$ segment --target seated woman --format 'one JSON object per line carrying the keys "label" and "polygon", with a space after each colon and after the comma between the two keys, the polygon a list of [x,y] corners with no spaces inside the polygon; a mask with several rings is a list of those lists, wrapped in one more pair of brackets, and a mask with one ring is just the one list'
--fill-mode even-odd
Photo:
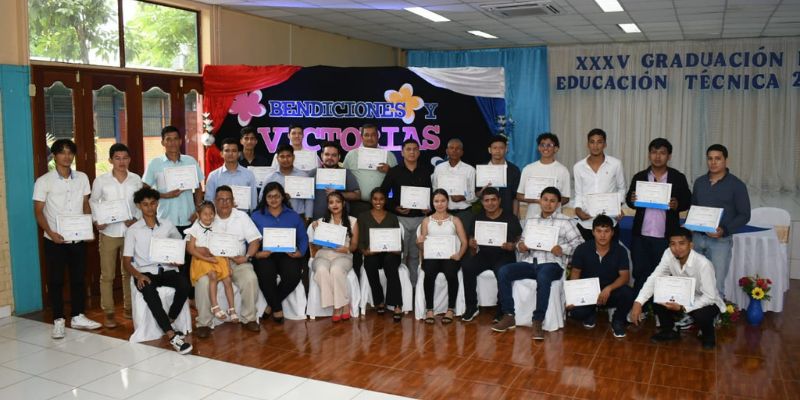
{"label": "seated woman", "polygon": [[[460,261],[467,249],[467,237],[462,223],[458,217],[453,216],[448,213],[449,197],[447,192],[442,189],[438,189],[433,192],[432,202],[435,213],[423,219],[420,228],[420,234],[417,239],[417,244],[423,257],[422,268],[425,273],[424,282],[424,287],[426,310],[425,323],[431,324],[435,322],[433,309],[434,305],[434,296],[435,282],[439,273],[443,273],[447,279],[448,293],[448,308],[442,320],[442,324],[448,324],[453,321],[455,305],[459,286],[457,274],[460,267]],[[429,259],[424,253],[424,242],[428,236],[453,236],[460,245],[449,259]]]}
{"label": "seated woman", "polygon": [[[250,217],[262,234],[265,228],[290,228],[295,229],[295,241],[296,245],[295,250],[282,252],[263,250],[255,253],[254,267],[258,280],[259,286],[268,303],[266,315],[272,314],[273,320],[279,323],[283,322],[282,301],[294,291],[301,279],[301,273],[303,266],[304,256],[308,248],[308,239],[305,226],[302,217],[293,210],[289,204],[289,198],[282,185],[276,182],[269,182],[262,191],[262,199]],[[280,275],[280,284],[276,282]]]}
{"label": "seated woman", "polygon": [[[359,239],[358,246],[364,256],[364,266],[372,292],[373,303],[376,307],[378,314],[383,314],[387,305],[394,308],[393,320],[398,323],[403,317],[400,276],[398,271],[401,261],[401,251],[391,252],[387,251],[379,252],[370,251],[370,237],[369,230],[373,228],[400,228],[399,221],[395,215],[387,212],[385,208],[387,197],[382,188],[376,187],[370,194],[372,208],[358,216]],[[387,283],[386,298],[384,303],[384,295],[379,278],[379,271],[382,267],[384,271]]]}
{"label": "seated woman", "polygon": [[[358,239],[358,230],[357,219],[349,216],[345,206],[345,200],[341,192],[332,192],[327,195],[328,208],[324,217],[312,223],[311,250],[313,259],[312,266],[314,273],[314,280],[319,285],[321,294],[321,306],[325,308],[333,306],[334,310],[332,318],[333,322],[350,319],[350,305],[351,301],[347,275],[353,267],[353,257],[352,252],[357,249]],[[334,248],[324,247],[313,244],[314,233],[319,226],[320,222],[328,223],[345,227],[347,232],[345,241],[345,245]]]}

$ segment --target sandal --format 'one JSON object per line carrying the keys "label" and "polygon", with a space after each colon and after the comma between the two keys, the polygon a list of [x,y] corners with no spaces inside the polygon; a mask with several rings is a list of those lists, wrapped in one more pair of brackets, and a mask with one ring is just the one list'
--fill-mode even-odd
{"label": "sandal", "polygon": [[435,319],[433,315],[429,315],[431,316],[426,316],[426,318],[424,320],[425,323],[428,324],[433,324],[435,323]]}
{"label": "sandal", "polygon": [[449,324],[453,322],[453,318],[454,314],[452,309],[448,309],[445,315],[446,316],[443,316],[441,321],[443,325],[444,324]]}
{"label": "sandal", "polygon": [[222,311],[218,304],[210,309],[215,318],[222,320],[226,320],[228,316],[224,311]]}
{"label": "sandal", "polygon": [[235,311],[236,310],[232,307],[228,309],[228,315],[230,319],[230,321],[234,323],[239,322],[239,318]]}

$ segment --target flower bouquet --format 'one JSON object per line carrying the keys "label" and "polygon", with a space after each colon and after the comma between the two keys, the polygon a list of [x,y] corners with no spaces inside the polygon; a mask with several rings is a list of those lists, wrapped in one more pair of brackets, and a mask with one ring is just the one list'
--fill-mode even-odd
{"label": "flower bouquet", "polygon": [[770,300],[771,296],[769,294],[772,282],[769,278],[763,278],[756,274],[755,276],[746,276],[739,279],[739,285],[746,294],[753,299],[758,300]]}
{"label": "flower bouquet", "polygon": [[736,304],[730,301],[726,301],[726,310],[720,316],[720,324],[722,327],[726,327],[740,320],[742,313],[742,309],[738,308]]}

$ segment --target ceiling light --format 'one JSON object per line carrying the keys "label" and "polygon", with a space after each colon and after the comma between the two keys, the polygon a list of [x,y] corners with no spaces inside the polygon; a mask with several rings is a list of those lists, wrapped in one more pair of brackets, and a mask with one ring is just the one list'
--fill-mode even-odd
{"label": "ceiling light", "polygon": [[440,15],[421,7],[412,7],[408,8],[405,8],[405,10],[418,15],[434,22],[446,22],[450,21],[450,20]]}
{"label": "ceiling light", "polygon": [[624,11],[624,10],[617,0],[594,0],[597,4],[602,10],[604,12],[620,12]]}
{"label": "ceiling light", "polygon": [[638,26],[634,23],[626,23],[617,25],[626,33],[640,33],[641,31]]}
{"label": "ceiling light", "polygon": [[472,30],[467,32],[473,35],[488,39],[495,39],[499,38],[495,36],[484,32],[479,30]]}

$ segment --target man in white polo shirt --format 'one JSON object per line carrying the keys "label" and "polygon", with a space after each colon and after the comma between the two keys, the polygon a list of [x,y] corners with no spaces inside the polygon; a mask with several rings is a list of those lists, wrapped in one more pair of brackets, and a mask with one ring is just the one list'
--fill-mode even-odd
{"label": "man in white polo shirt", "polygon": [[88,197],[91,192],[88,177],[82,172],[73,170],[71,166],[77,151],[76,145],[70,139],[58,139],[52,145],[50,149],[55,161],[55,169],[38,178],[35,183],[33,192],[34,208],[36,221],[44,233],[44,250],[47,269],[47,286],[54,320],[53,339],[62,339],[65,335],[65,328],[63,290],[65,269],[69,269],[70,279],[71,315],[71,327],[77,329],[99,329],[100,324],[84,316],[86,292],[85,276],[86,264],[86,247],[84,241],[67,241],[56,231],[58,216],[91,214]]}
{"label": "man in white polo shirt", "polygon": [[[474,224],[475,216],[471,209],[472,203],[476,200],[475,191],[475,185],[476,171],[474,167],[465,163],[461,159],[464,153],[463,142],[459,139],[455,138],[449,140],[446,148],[447,160],[437,165],[431,178],[434,189],[439,188],[445,189],[448,193],[449,197],[449,212],[457,217],[461,220],[466,232],[471,232]],[[463,181],[464,191],[459,193],[451,193],[447,188],[451,186],[450,180],[459,179]]]}

